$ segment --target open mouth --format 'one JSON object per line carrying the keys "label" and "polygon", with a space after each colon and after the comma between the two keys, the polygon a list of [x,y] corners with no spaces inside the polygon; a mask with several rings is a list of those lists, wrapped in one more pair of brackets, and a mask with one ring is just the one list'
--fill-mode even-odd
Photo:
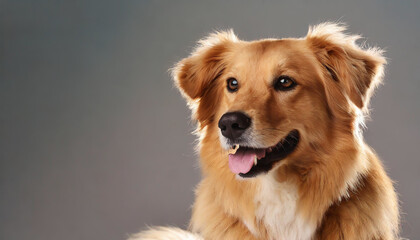
{"label": "open mouth", "polygon": [[282,139],[275,145],[271,147],[265,148],[252,148],[238,145],[234,145],[230,151],[229,149],[229,166],[232,172],[242,177],[247,178],[254,177],[261,173],[265,173],[272,169],[274,164],[287,157],[291,153],[292,153],[298,144],[299,140],[299,132],[296,130],[292,130],[287,136]]}

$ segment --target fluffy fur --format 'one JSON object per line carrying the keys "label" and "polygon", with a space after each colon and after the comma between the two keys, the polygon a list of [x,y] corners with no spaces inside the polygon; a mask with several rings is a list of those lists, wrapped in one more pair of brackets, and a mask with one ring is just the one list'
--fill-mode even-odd
{"label": "fluffy fur", "polygon": [[[371,148],[364,143],[360,130],[372,91],[381,81],[385,60],[378,48],[363,49],[354,42],[360,37],[344,34],[345,28],[342,24],[325,23],[310,28],[306,37],[297,39],[266,39],[250,42],[239,40],[232,31],[217,32],[202,40],[191,56],[180,61],[173,70],[174,79],[193,112],[193,117],[198,122],[199,148],[203,180],[198,184],[190,227],[191,231],[201,236],[193,239],[219,240],[294,239],[328,239],[387,240],[398,239],[399,218],[398,203],[393,186],[380,161]],[[221,116],[228,111],[243,111],[252,118],[252,143],[258,148],[272,146],[294,128],[300,132],[300,142],[294,152],[274,166],[269,172],[250,179],[242,179],[229,170],[227,147],[222,138],[217,123]],[[194,235],[180,230],[156,229],[129,239],[189,239]],[[273,79],[281,75],[288,75],[295,79],[298,85],[292,91],[282,92],[275,91],[272,86]],[[226,90],[226,82],[231,76],[239,81],[239,90],[233,94]]]}

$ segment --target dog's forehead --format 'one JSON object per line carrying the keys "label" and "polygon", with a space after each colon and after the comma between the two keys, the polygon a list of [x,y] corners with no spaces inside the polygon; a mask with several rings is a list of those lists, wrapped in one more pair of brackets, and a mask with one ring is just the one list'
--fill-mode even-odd
{"label": "dog's forehead", "polygon": [[267,61],[276,59],[277,60],[284,58],[287,54],[286,55],[286,51],[282,51],[283,46],[285,45],[282,40],[260,40],[262,41],[247,42],[234,50],[233,55],[233,62],[235,66],[239,67],[243,65],[243,64],[247,64],[247,68],[250,65],[254,65],[263,63],[267,63]]}
{"label": "dog's forehead", "polygon": [[303,39],[267,39],[253,42],[247,42],[234,50],[228,64],[229,66],[229,71],[238,77],[247,78],[251,77],[254,79],[269,79],[270,76],[292,73],[299,73],[301,66],[312,64],[310,52]]}

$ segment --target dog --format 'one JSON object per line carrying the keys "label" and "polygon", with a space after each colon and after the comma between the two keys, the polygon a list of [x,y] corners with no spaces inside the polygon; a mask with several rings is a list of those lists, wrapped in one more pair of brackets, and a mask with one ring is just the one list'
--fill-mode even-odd
{"label": "dog", "polygon": [[197,188],[190,226],[190,232],[175,228],[156,228],[131,236],[130,240],[162,239],[249,240],[266,239],[275,240],[346,239],[369,240],[389,240],[398,239],[399,229],[399,209],[397,196],[392,183],[375,153],[363,140],[362,130],[372,92],[381,82],[386,61],[380,48],[363,48],[355,43],[359,36],[346,34],[345,24],[327,22],[309,28],[308,34],[304,38],[264,39],[250,42],[239,40],[232,30],[214,33],[199,41],[198,46],[190,56],[177,63],[173,70],[173,79],[192,110],[192,117],[196,120],[202,173],[203,177]]}

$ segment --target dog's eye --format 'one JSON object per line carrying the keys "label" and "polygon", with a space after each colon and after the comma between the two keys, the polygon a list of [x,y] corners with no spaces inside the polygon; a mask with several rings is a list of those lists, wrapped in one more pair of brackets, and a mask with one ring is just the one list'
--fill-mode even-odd
{"label": "dog's eye", "polygon": [[229,92],[234,92],[238,90],[238,81],[234,78],[229,78],[227,81],[227,88]]}
{"label": "dog's eye", "polygon": [[296,86],[296,82],[291,78],[287,76],[279,76],[274,82],[274,86],[275,90],[280,91],[287,91],[292,89]]}

